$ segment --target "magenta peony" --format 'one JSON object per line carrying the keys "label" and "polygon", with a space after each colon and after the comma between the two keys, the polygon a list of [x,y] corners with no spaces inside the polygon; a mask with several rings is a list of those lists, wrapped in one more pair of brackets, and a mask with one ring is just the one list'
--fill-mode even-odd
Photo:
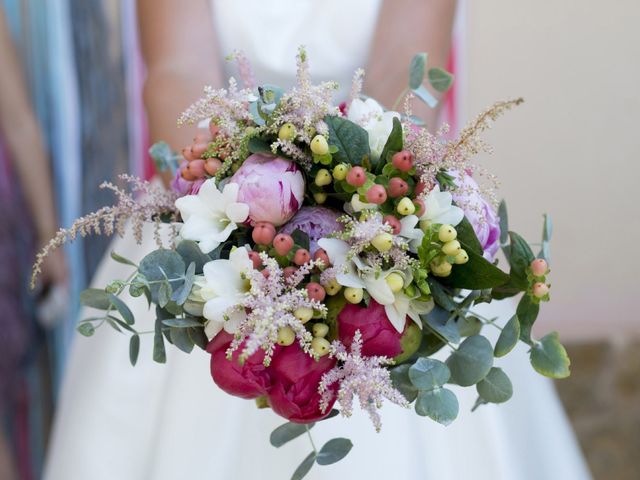
{"label": "magenta peony", "polygon": [[311,207],[305,206],[293,217],[291,221],[284,225],[280,232],[291,235],[297,229],[307,234],[310,240],[310,250],[312,254],[318,249],[317,242],[320,239],[342,229],[342,224],[337,221],[340,215],[338,212],[324,207]]}
{"label": "magenta peony", "polygon": [[241,348],[234,352],[231,360],[226,359],[226,352],[234,336],[221,330],[211,341],[207,346],[207,350],[211,355],[210,369],[213,380],[222,390],[232,395],[247,399],[253,399],[266,394],[271,384],[271,380],[268,368],[263,365],[264,354],[261,349],[250,357],[241,365],[238,360]]}
{"label": "magenta peony", "polygon": [[324,356],[317,361],[304,352],[297,343],[283,348],[275,355],[269,368],[271,373],[272,385],[268,394],[269,403],[275,412],[291,421],[299,423],[310,423],[328,416],[336,396],[324,414],[320,409],[321,396],[318,390],[319,383],[323,374],[332,369],[336,363],[335,359]]}
{"label": "magenta peony", "polygon": [[386,356],[392,358],[401,353],[402,349],[400,341],[402,334],[397,331],[389,320],[385,312],[385,307],[372,299],[368,307],[362,307],[348,303],[337,316],[339,340],[349,349],[356,330],[360,330],[363,343],[362,354],[366,356]]}
{"label": "magenta peony", "polygon": [[249,216],[252,224],[259,222],[269,222],[276,226],[282,225],[291,219],[302,206],[305,190],[305,183],[303,175],[294,162],[278,157],[261,154],[253,154],[245,160],[243,164],[233,176],[230,181],[239,185],[238,202],[249,204],[250,210]]}
{"label": "magenta peony", "polygon": [[484,257],[489,261],[493,261],[499,248],[500,228],[499,219],[494,208],[481,194],[479,186],[471,176],[467,174],[456,173],[453,173],[458,188],[452,192],[454,201],[458,206],[464,210],[465,217],[469,220],[479,241],[483,248],[484,252]]}

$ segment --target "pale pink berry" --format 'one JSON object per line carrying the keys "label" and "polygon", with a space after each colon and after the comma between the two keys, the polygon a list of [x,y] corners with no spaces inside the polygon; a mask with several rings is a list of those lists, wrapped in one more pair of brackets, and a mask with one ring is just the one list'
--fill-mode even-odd
{"label": "pale pink berry", "polygon": [[216,138],[218,134],[220,129],[219,129],[218,125],[213,122],[210,122],[209,125],[209,130],[211,135],[214,139]]}
{"label": "pale pink berry", "polygon": [[311,256],[308,250],[301,248],[300,248],[295,253],[293,261],[296,265],[301,266],[307,263],[311,260]]}
{"label": "pale pink berry", "polygon": [[217,171],[221,168],[222,164],[222,163],[219,159],[215,158],[208,158],[205,164],[205,170],[209,175],[214,176],[216,175]]}
{"label": "pale pink berry", "polygon": [[191,154],[194,159],[199,158],[201,158],[204,153],[207,149],[208,148],[208,144],[203,142],[204,143],[194,143],[191,147]]}
{"label": "pale pink berry", "polygon": [[395,168],[403,172],[409,171],[413,166],[413,157],[412,153],[406,150],[403,150],[393,155],[392,159],[392,163]]}
{"label": "pale pink berry", "polygon": [[366,193],[366,198],[368,202],[379,205],[384,203],[387,198],[387,194],[385,188],[381,185],[375,184],[368,189]]}
{"label": "pale pink berry", "polygon": [[388,224],[393,230],[393,234],[397,235],[398,234],[400,233],[402,227],[400,222],[399,219],[392,215],[387,215],[383,218],[383,222]]}
{"label": "pale pink berry", "polygon": [[283,272],[285,279],[288,278],[289,278],[296,273],[298,269],[297,268],[292,266],[289,266],[284,268]]}
{"label": "pale pink berry", "polygon": [[267,279],[270,277],[270,271],[266,268],[261,271],[261,272],[264,278]]}
{"label": "pale pink berry", "polygon": [[196,158],[192,155],[191,146],[187,146],[182,149],[182,156],[186,159],[184,160],[190,161]]}
{"label": "pale pink berry", "polygon": [[536,259],[531,262],[530,267],[532,272],[535,277],[540,277],[546,274],[548,270],[548,266],[547,262],[543,259]]}
{"label": "pale pink berry", "polygon": [[270,245],[276,235],[276,231],[274,225],[268,222],[258,222],[255,226],[252,232],[252,237],[255,243],[261,245]]}
{"label": "pale pink berry", "polygon": [[202,131],[198,131],[195,136],[193,142],[194,144],[204,143],[208,144],[212,139],[209,131],[206,132]]}
{"label": "pale pink berry", "polygon": [[533,285],[533,295],[537,298],[542,298],[548,294],[550,289],[548,285],[544,283],[540,282],[538,282]]}
{"label": "pale pink berry", "polygon": [[346,180],[348,184],[355,187],[359,187],[365,184],[367,179],[365,171],[362,167],[354,166],[349,171],[347,175]]}
{"label": "pale pink berry", "polygon": [[254,269],[259,269],[262,264],[262,260],[260,257],[259,253],[255,251],[249,251],[248,254],[249,258],[252,262]]}
{"label": "pale pink berry", "polygon": [[426,188],[426,184],[422,182],[418,182],[415,187],[415,188],[414,192],[416,196],[420,195]]}
{"label": "pale pink berry", "polygon": [[306,287],[310,300],[315,300],[319,302],[323,301],[326,295],[325,289],[319,284],[315,282],[310,282]]}
{"label": "pale pink berry", "polygon": [[291,236],[287,234],[281,234],[276,235],[273,241],[273,245],[278,255],[282,256],[286,256],[293,247],[295,242]]}
{"label": "pale pink berry", "polygon": [[323,263],[323,268],[326,268],[330,266],[330,261],[328,256],[325,250],[321,248],[319,248],[314,254],[314,260],[319,261],[317,260],[321,260]]}
{"label": "pale pink berry", "polygon": [[396,177],[392,177],[389,182],[389,194],[392,198],[396,198],[401,197],[407,194],[409,187],[407,183],[402,178]]}
{"label": "pale pink berry", "polygon": [[195,178],[189,171],[188,167],[185,166],[185,167],[181,169],[181,175],[183,179],[188,181],[192,181],[196,180],[196,176]]}
{"label": "pale pink berry", "polygon": [[201,178],[205,176],[205,161],[201,159],[196,159],[188,163],[187,168],[190,174],[196,178]]}

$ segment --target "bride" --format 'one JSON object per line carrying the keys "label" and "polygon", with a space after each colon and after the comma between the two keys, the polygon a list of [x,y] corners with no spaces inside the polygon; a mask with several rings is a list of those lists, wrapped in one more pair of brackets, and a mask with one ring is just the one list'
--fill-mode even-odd
{"label": "bride", "polygon": [[[63,387],[45,475],[46,480],[105,479],[287,479],[312,448],[304,437],[275,450],[268,444],[269,433],[284,421],[268,409],[260,410],[251,402],[224,394],[209,380],[209,356],[200,350],[189,355],[170,348],[166,366],[151,361],[151,341],[143,339],[139,363],[134,369],[128,362],[128,343],[111,330],[101,329],[90,339],[75,342]],[[281,85],[292,84],[297,45],[306,44],[315,80],[336,79],[346,87],[355,68],[367,66],[366,92],[390,105],[406,83],[404,72],[413,53],[428,50],[430,66],[446,66],[455,6],[454,0],[280,0],[212,1],[138,0],[138,9],[143,53],[149,71],[144,93],[152,141],[164,139],[176,150],[190,143],[194,130],[174,128],[176,116],[200,94],[204,84],[220,85],[228,74],[221,55],[241,48],[253,62],[257,78]],[[470,414],[476,391],[459,389],[461,416],[447,428],[394,406],[384,408],[382,433],[376,435],[366,416],[356,411],[351,419],[335,418],[317,425],[312,432],[318,444],[338,435],[352,438],[355,447],[345,461],[326,467],[315,466],[307,478],[360,478],[532,480],[558,478],[581,480],[590,478],[551,383],[534,373],[523,350],[507,368],[514,380],[514,397],[507,405],[484,406]],[[138,261],[154,247],[137,247],[131,237],[116,240],[112,249]],[[153,330],[153,319],[143,299],[126,298],[143,330]],[[94,285],[103,286],[112,278],[124,278],[119,265],[106,260],[96,275]],[[486,307],[492,317],[511,310],[513,306],[496,304]]]}

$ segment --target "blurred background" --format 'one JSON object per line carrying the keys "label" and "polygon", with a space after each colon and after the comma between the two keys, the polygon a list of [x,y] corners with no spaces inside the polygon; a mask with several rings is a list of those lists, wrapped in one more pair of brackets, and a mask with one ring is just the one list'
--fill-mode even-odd
{"label": "blurred background", "polygon": [[[639,173],[640,137],[635,130],[640,123],[640,40],[637,28],[640,4],[629,0],[607,2],[568,0],[553,3],[487,1],[462,3],[457,26],[457,42],[451,64],[457,74],[456,97],[446,108],[467,120],[500,98],[523,96],[527,102],[504,118],[486,135],[496,152],[480,159],[492,171],[498,173],[502,184],[501,195],[509,200],[512,227],[534,242],[541,236],[542,212],[551,213],[555,226],[552,243],[553,301],[543,308],[540,330],[558,330],[572,357],[572,377],[556,384],[595,479],[637,479],[640,468],[640,323],[635,305],[636,247],[640,242],[639,207],[630,199]],[[64,225],[112,200],[95,186],[124,172],[149,178],[153,173],[146,155],[145,126],[141,95],[144,70],[138,53],[133,0],[0,0],[47,151],[59,222]],[[2,276],[21,283],[9,316],[21,319],[18,325],[1,326],[5,342],[22,346],[19,364],[2,363],[2,376],[11,376],[11,387],[3,402],[5,440],[23,479],[39,478],[56,396],[76,321],[76,297],[92,275],[110,239],[101,237],[79,240],[66,250],[71,301],[55,310],[58,318],[39,318],[36,298],[26,290],[31,259],[27,246],[39,244],[38,233],[26,216],[18,214],[10,226],[3,225],[2,239],[22,248],[20,260],[2,250]],[[19,176],[11,160],[11,139],[0,133],[0,191],[5,209],[21,212],[24,200],[15,177]],[[52,298],[42,291],[39,298]]]}

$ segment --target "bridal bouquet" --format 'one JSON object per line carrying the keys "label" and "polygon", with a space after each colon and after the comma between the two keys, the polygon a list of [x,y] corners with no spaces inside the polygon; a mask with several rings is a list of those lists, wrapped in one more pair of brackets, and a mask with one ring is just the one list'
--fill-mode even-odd
{"label": "bridal bouquet", "polygon": [[[433,105],[435,100],[423,84],[425,76],[435,91],[446,91],[453,77],[439,68],[426,69],[426,54],[413,57],[402,112],[386,111],[375,100],[361,95],[363,71],[356,71],[349,100],[337,106],[333,101],[336,83],[312,84],[304,49],[297,56],[297,83],[288,91],[269,84],[256,85],[246,58],[237,54],[242,87],[232,78],[227,89],[205,88],[205,96],[183,113],[177,123],[199,125],[194,141],[177,155],[163,142],[150,148],[158,167],[176,172],[169,192],[124,175],[136,196],[108,182],[120,201],[78,221],[69,229],[63,229],[37,259],[78,234],[122,232],[128,223],[140,239],[144,222],[155,222],[158,247],[136,264],[114,253],[112,259],[132,266],[130,278],[114,280],[104,289],[86,289],[80,301],[104,313],[79,322],[78,331],[88,337],[104,323],[130,335],[130,360],[135,366],[142,333],[153,335],[153,360],[164,363],[166,341],[189,354],[196,345],[211,354],[211,378],[223,391],[269,408],[289,421],[270,435],[276,447],[308,431],[318,421],[352,413],[355,402],[368,413],[376,430],[381,428],[379,409],[385,401],[408,408],[412,403],[417,414],[447,425],[458,415],[458,400],[448,384],[477,389],[477,405],[506,402],[512,395],[512,385],[504,371],[493,363],[524,341],[534,370],[556,379],[569,375],[569,360],[555,332],[536,340],[531,334],[541,303],[549,300],[548,251],[551,223],[546,217],[540,252],[536,255],[521,236],[509,230],[504,202],[497,210],[493,185],[480,187],[473,175],[493,178],[469,162],[475,154],[487,148],[478,135],[502,113],[522,100],[498,102],[463,130],[457,139],[445,140],[446,127],[432,135],[410,111],[410,100],[414,95]],[[309,454],[293,476],[301,479],[315,462],[324,466],[342,459],[352,447],[350,440],[337,437]],[[133,297],[145,296],[156,312],[155,331],[139,332],[131,311],[120,296],[126,291]],[[521,294],[516,311],[505,324],[480,315],[474,306]],[[496,343],[481,334],[484,327],[500,329]],[[499,249],[508,263],[508,272],[496,266]]]}

